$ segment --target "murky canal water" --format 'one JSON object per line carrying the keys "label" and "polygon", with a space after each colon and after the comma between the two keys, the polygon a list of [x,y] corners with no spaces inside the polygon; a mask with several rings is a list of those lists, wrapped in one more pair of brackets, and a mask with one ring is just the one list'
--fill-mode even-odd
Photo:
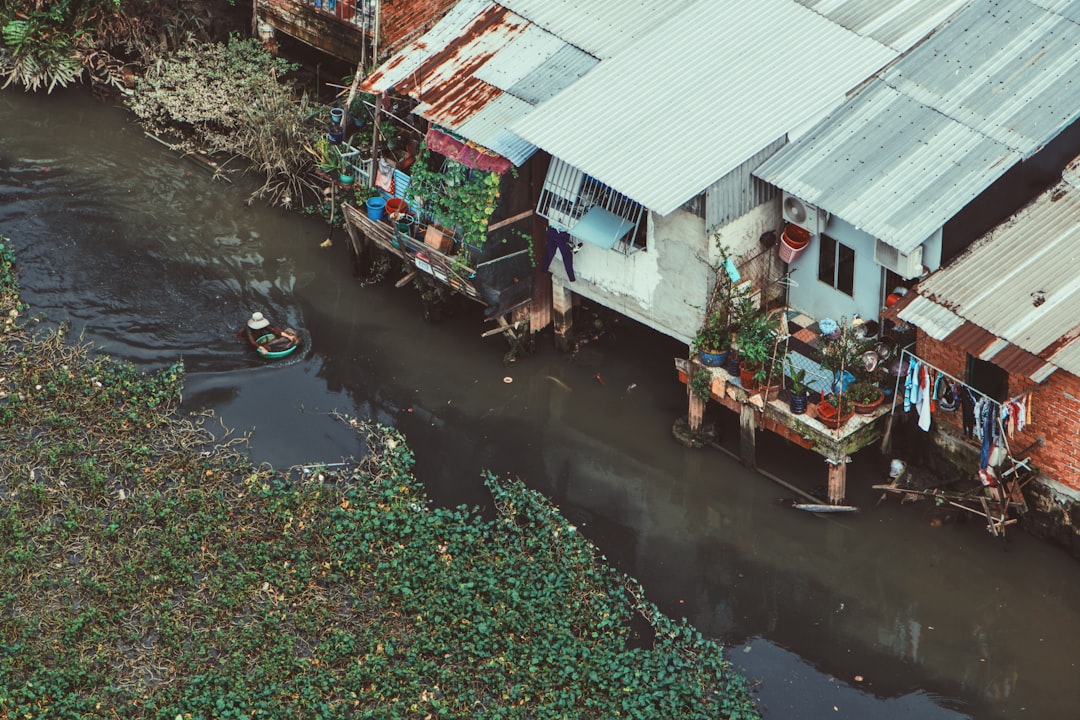
{"label": "murky canal water", "polygon": [[[479,312],[434,326],[423,323],[415,293],[385,285],[364,287],[353,279],[342,230],[331,248],[318,247],[328,234],[322,221],[244,203],[251,183],[215,181],[201,167],[146,139],[121,110],[96,103],[84,91],[38,97],[0,92],[0,233],[12,239],[21,262],[25,298],[48,325],[62,321],[105,352],[154,369],[183,356],[187,369],[185,407],[214,410],[230,433],[249,434],[252,457],[279,466],[344,459],[361,450],[351,432],[329,413],[373,418],[403,429],[417,453],[418,471],[438,503],[484,503],[480,469],[517,474],[552,497],[613,562],[642,581],[652,600],[730,646],[730,657],[755,680],[767,719],[1062,718],[1079,717],[1080,566],[1056,550],[1015,531],[1006,545],[992,540],[976,522],[932,524],[929,508],[879,500],[868,486],[881,480],[878,461],[860,455],[849,471],[850,500],[863,512],[824,520],[789,508],[790,493],[714,451],[688,451],[671,440],[671,422],[686,409],[670,363],[683,347],[629,323],[571,360],[556,353],[545,335],[535,356],[504,367],[502,339],[482,339]],[[232,334],[255,308],[304,331],[309,341],[301,356],[273,365],[254,356]],[[763,466],[809,490],[822,486],[826,468],[817,456],[787,447],[765,435],[758,446]],[[733,419],[720,414],[730,447],[737,443]]]}

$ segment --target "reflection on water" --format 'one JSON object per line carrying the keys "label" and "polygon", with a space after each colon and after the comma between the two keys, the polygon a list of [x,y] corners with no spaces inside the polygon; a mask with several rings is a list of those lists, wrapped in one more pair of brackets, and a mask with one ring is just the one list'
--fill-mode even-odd
{"label": "reflection on water", "polygon": [[[48,98],[3,92],[0,101],[0,232],[12,238],[21,261],[26,299],[45,324],[69,321],[74,332],[104,350],[149,368],[186,360],[185,408],[216,410],[226,432],[249,434],[253,458],[279,466],[350,457],[363,449],[335,411],[401,427],[416,450],[418,472],[439,504],[483,504],[481,468],[518,475],[549,495],[614,564],[641,579],[652,601],[732,646],[730,658],[757,681],[768,718],[952,718],[1071,717],[1080,714],[1073,639],[1080,636],[1080,572],[1064,555],[1017,532],[1004,547],[975,525],[930,526],[929,508],[883,502],[868,488],[882,478],[873,457],[858,457],[850,470],[851,501],[864,511],[840,518],[819,518],[792,510],[784,491],[714,451],[689,451],[671,440],[670,423],[686,409],[670,360],[686,349],[629,323],[573,360],[558,355],[544,336],[537,355],[504,367],[501,339],[479,337],[485,327],[477,314],[463,315],[436,326],[423,324],[414,293],[387,286],[363,287],[352,278],[342,231],[326,249],[324,224],[244,202],[253,185],[238,175],[225,182],[145,139],[120,110],[95,104],[85,93],[61,93]],[[255,309],[304,332],[304,351],[279,364],[259,357],[233,334]],[[761,435],[761,465],[811,490],[825,484],[821,459]],[[738,443],[735,419],[718,414],[728,445]]]}

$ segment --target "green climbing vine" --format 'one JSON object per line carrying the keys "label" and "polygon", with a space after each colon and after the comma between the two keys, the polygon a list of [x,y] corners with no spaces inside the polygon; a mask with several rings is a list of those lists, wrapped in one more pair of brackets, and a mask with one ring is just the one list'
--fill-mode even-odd
{"label": "green climbing vine", "polygon": [[454,230],[462,242],[477,248],[483,247],[487,239],[488,222],[498,202],[501,176],[493,172],[474,170],[447,158],[440,170],[431,170],[432,155],[425,145],[421,145],[420,152],[411,170],[412,174],[410,184],[406,192],[406,199],[421,208],[421,214],[437,223]]}

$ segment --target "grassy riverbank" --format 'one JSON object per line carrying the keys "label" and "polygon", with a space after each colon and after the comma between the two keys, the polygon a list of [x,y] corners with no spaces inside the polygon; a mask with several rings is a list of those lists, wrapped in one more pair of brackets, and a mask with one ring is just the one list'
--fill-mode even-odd
{"label": "grassy riverbank", "polygon": [[682,622],[671,621],[645,600],[637,583],[614,572],[545,499],[516,481],[487,477],[497,511],[491,519],[467,508],[435,509],[412,473],[412,454],[398,432],[348,420],[366,440],[368,455],[352,467],[279,473],[250,463],[241,444],[216,444],[199,422],[177,411],[184,370],[179,365],[151,374],[91,354],[62,335],[28,329],[18,297],[9,247],[0,249],[0,535],[6,553],[0,564],[0,717],[203,718],[254,717],[501,718],[596,717],[756,718],[743,682],[722,659],[721,648]]}

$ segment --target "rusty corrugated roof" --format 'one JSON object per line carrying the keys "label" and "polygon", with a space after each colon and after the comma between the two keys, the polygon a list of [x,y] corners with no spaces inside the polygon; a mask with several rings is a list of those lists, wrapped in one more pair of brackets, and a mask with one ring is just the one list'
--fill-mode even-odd
{"label": "rusty corrugated roof", "polygon": [[[520,166],[537,148],[508,130],[513,121],[531,111],[536,103],[574,81],[596,62],[595,58],[575,50],[564,41],[503,6],[487,0],[462,0],[430,31],[401,50],[364,80],[363,91],[380,93],[392,88],[421,102],[415,111],[426,119],[499,154]],[[513,88],[520,86],[535,90],[531,96],[514,95]],[[570,61],[552,64],[551,59],[570,56]]]}

